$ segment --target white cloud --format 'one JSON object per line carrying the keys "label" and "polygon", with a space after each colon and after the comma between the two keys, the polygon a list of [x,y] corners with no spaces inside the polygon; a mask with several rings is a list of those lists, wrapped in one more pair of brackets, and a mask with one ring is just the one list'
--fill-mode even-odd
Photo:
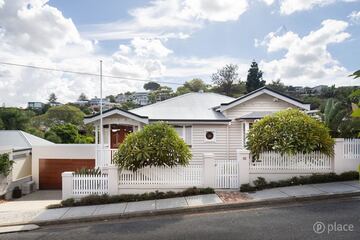
{"label": "white cloud", "polygon": [[141,7],[130,10],[129,13],[133,18],[128,21],[118,21],[102,24],[83,26],[83,34],[91,39],[104,40],[125,39],[129,39],[137,37],[144,38],[179,38],[181,39],[188,38],[194,31],[203,27],[206,21],[210,22],[215,21],[215,22],[236,21],[248,8],[248,0],[214,0],[210,1],[204,0],[155,0],[145,7]]}
{"label": "white cloud", "polygon": [[[278,0],[278,2],[280,6],[280,13],[285,15],[289,15],[294,13],[297,12],[310,10],[316,7],[321,7],[336,3],[337,2],[356,2],[360,0]],[[269,6],[275,3],[275,0],[261,0],[264,2]]]}
{"label": "white cloud", "polygon": [[360,11],[353,11],[348,17],[352,23],[356,24],[360,24]]}
{"label": "white cloud", "polygon": [[120,45],[118,51],[114,53],[112,57],[113,63],[113,67],[111,72],[116,75],[120,75],[129,77],[146,78],[157,76],[161,76],[165,69],[163,62],[168,55],[173,51],[165,47],[160,39],[151,39],[135,38],[127,45]]}
{"label": "white cloud", "polygon": [[[71,19],[65,18],[60,11],[55,8],[48,5],[47,1],[41,0],[5,0],[0,10],[0,43],[1,61],[63,69],[91,72],[98,72],[98,59],[101,57],[94,54],[94,44],[87,40],[83,39],[80,35]],[[80,92],[87,92],[92,95],[96,93],[96,84],[98,78],[81,75],[74,75],[57,72],[43,71],[27,68],[13,67],[0,64],[0,104],[24,106],[27,101],[45,101],[47,97],[51,92],[55,92],[61,101],[67,101],[76,99]]]}
{"label": "white cloud", "polygon": [[203,19],[211,21],[217,21],[221,22],[238,20],[238,19],[248,8],[248,4],[247,0],[239,0],[235,1],[231,0],[216,0],[212,1],[204,0],[185,0],[185,9],[191,13],[191,14],[197,18]]}
{"label": "white cloud", "polygon": [[270,80],[281,78],[286,84],[299,85],[307,84],[312,85],[333,83],[342,85],[346,84],[348,72],[337,60],[335,60],[327,49],[328,45],[342,42],[349,38],[350,34],[345,31],[348,26],[347,22],[329,19],[322,22],[322,27],[315,31],[311,31],[308,35],[301,37],[296,33],[289,31],[282,35],[268,34],[269,37],[264,41],[268,52],[275,52],[281,50],[285,50],[286,52],[283,58],[267,62],[263,61],[261,64],[264,70],[266,78]]}
{"label": "white cloud", "polygon": [[72,45],[85,48],[91,50],[92,46],[90,42],[82,39],[79,34],[75,26],[71,20],[63,17],[62,13],[55,8],[48,5],[46,0],[29,0],[23,1],[19,0],[3,1],[3,5],[0,9],[0,27],[2,30],[1,41],[3,45],[11,45],[12,49],[15,45],[18,48],[37,53],[42,52],[53,52],[57,51],[66,45]]}
{"label": "white cloud", "polygon": [[268,5],[272,5],[275,1],[276,0],[261,0],[264,2]]}

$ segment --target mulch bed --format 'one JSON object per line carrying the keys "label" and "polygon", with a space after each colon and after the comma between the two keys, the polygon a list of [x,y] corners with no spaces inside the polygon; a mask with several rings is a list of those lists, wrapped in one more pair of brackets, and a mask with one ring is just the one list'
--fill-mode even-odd
{"label": "mulch bed", "polygon": [[219,191],[215,193],[221,198],[224,203],[234,203],[245,202],[251,199],[246,193],[243,193],[235,191]]}

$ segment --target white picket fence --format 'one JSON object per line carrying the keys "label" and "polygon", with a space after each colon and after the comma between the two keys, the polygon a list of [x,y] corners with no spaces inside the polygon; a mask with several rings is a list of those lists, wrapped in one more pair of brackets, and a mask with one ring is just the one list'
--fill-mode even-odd
{"label": "white picket fence", "polygon": [[109,185],[108,175],[106,174],[93,175],[87,174],[73,174],[72,183],[72,193],[74,197],[78,197],[95,194],[98,195],[106,194],[108,193]]}
{"label": "white picket fence", "polygon": [[114,157],[118,149],[96,149],[96,167],[104,167],[113,166],[114,164]]}
{"label": "white picket fence", "polygon": [[216,174],[216,188],[224,189],[225,188],[238,188],[239,186],[239,164],[238,160],[217,160],[216,162],[215,160]]}
{"label": "white picket fence", "polygon": [[162,187],[169,187],[171,188],[184,187],[201,186],[203,178],[203,164],[190,164],[187,166],[177,166],[172,168],[168,167],[147,167],[134,172],[130,171],[121,171],[119,174],[119,188],[144,187],[149,187],[153,188]]}
{"label": "white picket fence", "polygon": [[299,153],[292,155],[287,154],[281,155],[280,153],[270,152],[262,152],[257,160],[249,162],[249,167],[250,173],[270,173],[289,172],[304,173],[327,172],[331,172],[333,169],[333,158],[322,153],[318,152],[306,153],[308,154]]}
{"label": "white picket fence", "polygon": [[360,139],[344,139],[344,158],[347,159],[360,159]]}

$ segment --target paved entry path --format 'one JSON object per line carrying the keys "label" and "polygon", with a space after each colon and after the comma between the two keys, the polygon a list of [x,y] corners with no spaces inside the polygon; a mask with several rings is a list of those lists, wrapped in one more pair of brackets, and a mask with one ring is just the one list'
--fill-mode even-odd
{"label": "paved entry path", "polygon": [[15,200],[5,202],[0,204],[0,225],[6,225],[14,223],[20,223],[27,222],[32,219],[45,210],[48,205],[60,203],[61,199],[61,191],[53,190],[40,190],[42,191],[37,191],[27,195]]}

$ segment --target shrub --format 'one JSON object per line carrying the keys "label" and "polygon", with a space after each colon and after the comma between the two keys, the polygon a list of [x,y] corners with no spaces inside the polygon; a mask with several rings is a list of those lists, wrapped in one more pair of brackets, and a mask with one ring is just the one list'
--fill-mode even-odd
{"label": "shrub", "polygon": [[0,174],[3,174],[4,176],[8,176],[10,173],[12,169],[14,162],[15,161],[11,160],[10,161],[9,154],[5,153],[4,154],[0,154]]}
{"label": "shrub", "polygon": [[74,198],[69,198],[65,200],[63,200],[61,201],[61,205],[65,207],[69,207],[74,206],[75,200]]}
{"label": "shrub", "polygon": [[126,194],[116,195],[110,196],[105,194],[103,195],[91,195],[84,197],[77,201],[73,198],[71,198],[64,200],[59,204],[53,204],[46,207],[49,209],[53,208],[66,207],[78,206],[95,205],[113,203],[130,202],[159,199],[170,198],[185,196],[189,196],[207,194],[215,193],[214,189],[210,188],[199,188],[193,187],[177,193],[172,191],[162,192],[158,191],[140,194]]}
{"label": "shrub", "polygon": [[292,178],[286,180],[272,181],[268,183],[266,181],[264,178],[260,177],[253,181],[253,187],[249,184],[242,184],[240,188],[240,192],[252,192],[258,190],[266,189],[271,188],[291,186],[298,185],[308,184],[321,183],[341,181],[359,180],[359,172],[355,171],[347,171],[349,172],[344,172],[339,175],[332,173],[326,173],[324,174],[316,173],[309,176],[292,177]]}
{"label": "shrub", "polygon": [[264,189],[268,184],[265,179],[266,178],[260,177],[258,177],[257,180],[254,180],[253,183],[258,190]]}
{"label": "shrub", "polygon": [[268,151],[274,151],[283,154],[294,154],[298,152],[307,153],[315,151],[319,151],[328,155],[333,155],[333,148],[334,142],[329,133],[329,129],[324,124],[319,121],[296,109],[290,109],[281,111],[269,116],[267,116],[253,124],[253,127],[249,130],[248,137],[247,146],[256,160],[261,152]]}
{"label": "shrub", "polygon": [[174,128],[163,122],[159,122],[144,126],[142,130],[129,134],[119,148],[114,157],[114,161],[119,168],[134,171],[147,166],[161,166],[172,167],[178,165],[187,165],[191,157],[190,149],[186,144],[183,139],[180,138]]}
{"label": "shrub", "polygon": [[240,187],[240,191],[243,192],[255,192],[257,190],[256,187],[252,186],[249,184],[242,184]]}
{"label": "shrub", "polygon": [[97,168],[85,168],[77,169],[75,172],[75,174],[90,175],[101,175],[101,171],[99,167]]}

